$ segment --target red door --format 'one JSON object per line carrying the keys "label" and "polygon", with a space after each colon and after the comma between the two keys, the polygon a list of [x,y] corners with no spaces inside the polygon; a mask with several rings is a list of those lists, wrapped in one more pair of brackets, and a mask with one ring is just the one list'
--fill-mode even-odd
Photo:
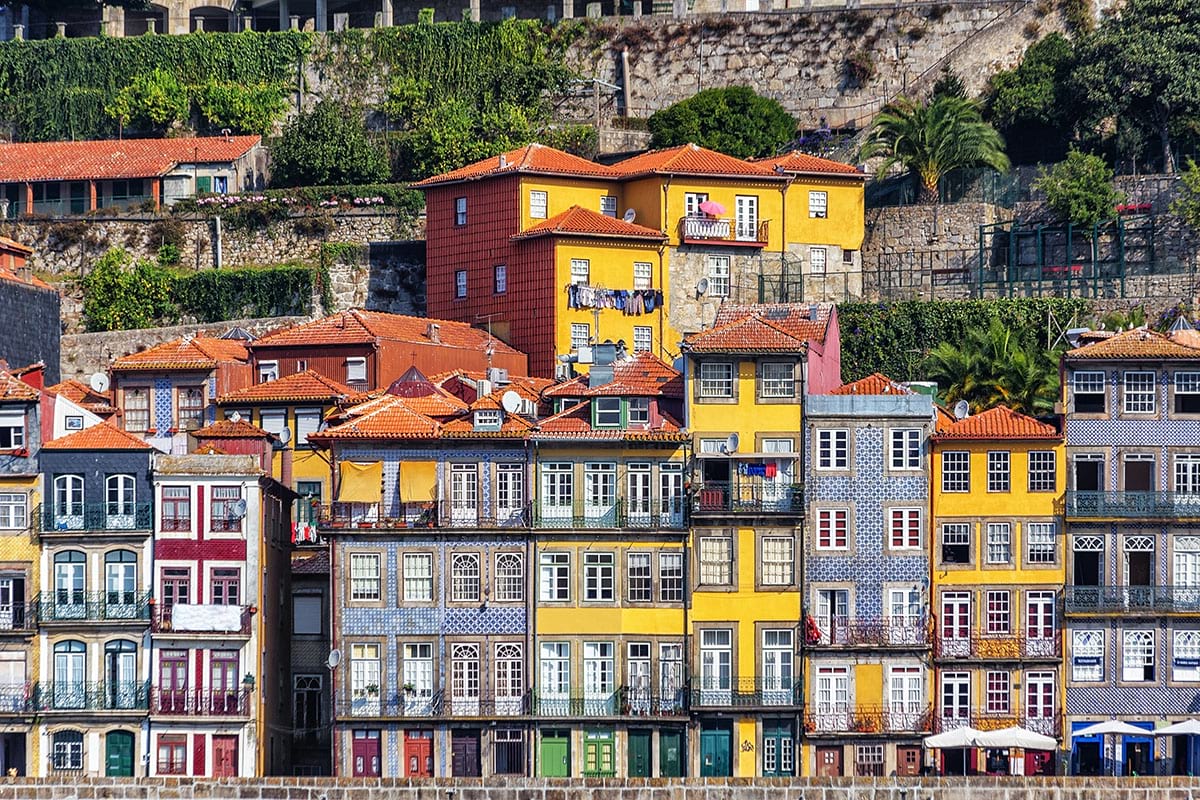
{"label": "red door", "polygon": [[432,740],[432,731],[418,731],[406,731],[404,748],[405,766],[405,777],[433,777]]}
{"label": "red door", "polygon": [[187,651],[163,651],[160,660],[160,671],[158,712],[165,714],[184,714],[188,712],[187,703]]}
{"label": "red door", "polygon": [[353,758],[352,776],[357,777],[380,777],[380,732],[376,730],[360,730],[353,730],[352,754]]}
{"label": "red door", "polygon": [[238,747],[237,736],[226,736],[214,735],[212,739],[213,745],[213,777],[234,777],[238,776],[237,761],[237,753]]}

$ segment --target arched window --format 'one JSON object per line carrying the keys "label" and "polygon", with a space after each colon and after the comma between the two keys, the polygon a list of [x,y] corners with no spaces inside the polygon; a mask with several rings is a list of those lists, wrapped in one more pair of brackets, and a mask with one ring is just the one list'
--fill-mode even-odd
{"label": "arched window", "polygon": [[53,527],[58,530],[82,530],[84,523],[84,486],[82,476],[69,474],[57,476],[54,480],[54,516]]}
{"label": "arched window", "polygon": [[106,643],[104,653],[105,673],[104,696],[105,708],[114,709],[137,709],[144,700],[142,687],[137,674],[137,644],[128,640],[114,640]]}
{"label": "arched window", "polygon": [[54,709],[81,709],[86,707],[86,645],[81,641],[64,641],[54,644],[54,667],[52,700]]}
{"label": "arched window", "polygon": [[106,597],[105,614],[106,618],[129,618],[137,616],[137,557],[134,552],[126,550],[117,550],[105,553],[105,567]]}
{"label": "arched window", "polygon": [[42,609],[43,614],[49,613],[51,619],[83,619],[86,615],[86,603],[85,554],[79,551],[69,550],[56,553],[54,557],[54,599],[49,609]]}
{"label": "arched window", "polygon": [[65,730],[54,733],[52,737],[52,765],[55,770],[83,770],[83,732],[72,730]]}

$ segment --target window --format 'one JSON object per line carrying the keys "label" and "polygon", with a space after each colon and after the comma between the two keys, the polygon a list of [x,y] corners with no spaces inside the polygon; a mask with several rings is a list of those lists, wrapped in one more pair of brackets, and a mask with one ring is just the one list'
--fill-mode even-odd
{"label": "window", "polygon": [[724,298],[730,296],[730,256],[717,256],[709,255],[707,259],[708,285],[707,294],[714,297]]}
{"label": "window", "polygon": [[631,398],[627,401],[628,409],[628,423],[631,425],[644,425],[649,423],[649,398]]}
{"label": "window", "polygon": [[191,574],[189,568],[162,568],[162,605],[167,608],[177,604],[190,604],[190,584]]}
{"label": "window", "polygon": [[572,323],[570,330],[570,345],[571,349],[577,351],[590,345],[590,325],[586,323]]}
{"label": "window", "polygon": [[523,555],[519,553],[500,553],[496,555],[495,577],[496,586],[494,599],[498,602],[524,602],[524,576]]}
{"label": "window", "polygon": [[1092,413],[1101,414],[1106,410],[1105,373],[1101,371],[1078,371],[1073,373],[1072,380],[1074,403],[1074,412],[1079,413]]}
{"label": "window", "polygon": [[726,362],[701,362],[700,367],[699,396],[703,398],[733,398],[734,367],[732,363]]}
{"label": "window", "polygon": [[1174,634],[1172,660],[1172,680],[1179,681],[1200,681],[1200,630],[1175,630]]}
{"label": "window", "polygon": [[890,549],[913,549],[921,547],[921,508],[891,508],[890,513]]}
{"label": "window", "polygon": [[1072,632],[1072,680],[1079,682],[1098,682],[1104,680],[1104,632],[1097,630],[1077,630]]}
{"label": "window", "polygon": [[700,209],[700,205],[708,200],[709,196],[708,193],[700,193],[690,192],[685,194],[684,198],[685,202],[685,214],[689,217],[701,217],[705,216],[704,212]]}
{"label": "window", "polygon": [[822,509],[817,512],[817,549],[846,549],[848,545],[848,509]]}
{"label": "window", "polygon": [[987,540],[987,564],[1008,564],[1011,560],[1011,529],[1009,523],[988,523],[986,528]]}
{"label": "window", "polygon": [[571,259],[570,266],[570,280],[572,284],[588,284],[590,275],[590,261],[586,259]]}
{"label": "window", "polygon": [[279,376],[278,361],[263,361],[258,363],[258,379],[259,383],[265,383],[278,380]]}
{"label": "window", "polygon": [[542,463],[542,496],[540,502],[543,517],[558,519],[569,519],[573,512],[573,465],[568,462]]}
{"label": "window", "polygon": [[543,694],[552,697],[565,697],[569,695],[570,689],[570,642],[543,642],[541,648],[541,689]]}
{"label": "window", "polygon": [[451,560],[452,575],[451,580],[451,598],[452,602],[474,603],[479,601],[480,595],[480,556],[476,553],[453,553]]}
{"label": "window", "polygon": [[216,568],[212,570],[210,596],[214,605],[228,605],[233,606],[240,605],[240,568]]}
{"label": "window", "polygon": [[784,586],[792,584],[794,579],[794,537],[763,537],[762,542],[762,584],[774,586]]}
{"label": "window", "polygon": [[499,521],[506,522],[521,514],[525,505],[524,489],[525,467],[521,464],[498,464],[496,470],[496,490],[497,516]]}
{"label": "window", "polygon": [[52,738],[52,760],[53,768],[57,770],[83,770],[83,733],[78,731],[69,730],[56,732]]}
{"label": "window", "polygon": [[843,249],[842,254],[842,260],[844,264],[854,264],[855,255],[857,251],[852,249]]}
{"label": "window", "polygon": [[1177,372],[1174,376],[1174,412],[1181,414],[1193,414],[1200,413],[1200,372]]}
{"label": "window", "polygon": [[1195,494],[1200,493],[1200,454],[1176,454],[1174,460],[1174,471],[1173,490],[1179,494]]}
{"label": "window", "polygon": [[82,527],[84,488],[82,477],[78,475],[59,475],[54,478],[54,503],[55,523],[56,527],[67,529],[78,529]]}
{"label": "window", "polygon": [[699,546],[699,560],[700,584],[708,586],[725,586],[732,585],[733,575],[733,549],[732,538],[725,536],[700,537]]}
{"label": "window", "polygon": [[1152,414],[1156,411],[1155,392],[1155,373],[1147,371],[1126,371],[1123,376],[1124,410],[1125,414],[1138,413]]}
{"label": "window", "polygon": [[970,523],[943,523],[941,527],[942,551],[942,561],[946,563],[965,564],[970,563],[970,536],[971,528]]}
{"label": "window", "polygon": [[600,212],[602,215],[615,218],[617,215],[617,197],[612,195],[605,195],[600,197]]}
{"label": "window", "polygon": [[519,643],[496,643],[495,648],[495,657],[493,673],[495,677],[496,703],[496,714],[515,714],[520,712],[524,690],[524,665],[523,646]]}
{"label": "window", "polygon": [[779,692],[792,690],[794,644],[792,631],[787,629],[765,629],[762,633],[762,651],[761,682],[765,690]]}
{"label": "window", "polygon": [[1011,631],[1011,596],[1009,590],[988,590],[986,594],[986,634],[991,635],[1008,635]]}
{"label": "window", "polygon": [[211,486],[212,498],[210,504],[210,530],[214,532],[242,532],[242,519],[245,515],[244,504],[241,497],[241,488],[237,486]]}
{"label": "window", "polygon": [[178,391],[178,428],[182,430],[193,430],[203,427],[204,401],[204,387],[181,387]]}
{"label": "window", "polygon": [[459,226],[463,226],[467,224],[467,197],[457,197],[455,200],[455,225]]}
{"label": "window", "polygon": [[28,523],[28,499],[25,493],[0,493],[0,529],[24,529]]}
{"label": "window", "polygon": [[621,423],[621,399],[617,397],[597,397],[592,400],[594,415],[594,423],[596,427],[619,427]]}
{"label": "window", "polygon": [[892,470],[915,470],[921,468],[921,429],[891,429],[890,434],[890,462]]}
{"label": "window", "polygon": [[650,602],[653,598],[652,584],[651,553],[629,553],[627,557],[628,561],[627,568],[628,598],[629,602]]}
{"label": "window", "polygon": [[1010,488],[1010,454],[1006,451],[988,451],[987,456],[987,484],[989,492],[1008,492]]}
{"label": "window", "polygon": [[150,388],[137,387],[124,389],[124,407],[123,412],[125,430],[132,432],[147,432],[150,428]]}
{"label": "window", "polygon": [[363,713],[373,709],[378,710],[380,683],[380,649],[378,644],[352,644],[350,650],[350,683],[351,693],[356,701],[351,713]]}
{"label": "window", "polygon": [[615,594],[615,560],[612,553],[584,553],[584,600],[594,602],[613,601]]}
{"label": "window", "polygon": [[160,735],[158,739],[157,758],[157,774],[164,775],[187,775],[187,761],[186,754],[187,736],[176,736]]}
{"label": "window", "polygon": [[635,326],[633,329],[633,348],[635,352],[647,352],[652,350],[652,328],[648,326]]}
{"label": "window", "polygon": [[849,431],[844,429],[822,429],[817,432],[818,451],[817,464],[817,469],[848,469],[848,449]]}
{"label": "window", "polygon": [[508,266],[504,264],[498,264],[492,268],[492,292],[496,294],[503,294],[508,291]]}
{"label": "window", "polygon": [[381,599],[380,580],[380,556],[376,554],[361,554],[354,553],[350,554],[351,593],[350,600],[361,602],[377,601]]}
{"label": "window", "polygon": [[402,665],[403,685],[411,687],[411,691],[405,690],[405,708],[424,714],[429,714],[429,703],[433,695],[433,646],[428,643],[411,643],[403,645],[403,661]]}
{"label": "window", "polygon": [[308,437],[318,431],[322,420],[321,410],[317,408],[296,409],[295,413],[296,431],[296,446],[305,446],[309,444]]}
{"label": "window", "polygon": [[455,273],[455,298],[461,299],[467,297],[467,270],[457,270]]}
{"label": "window", "polygon": [[1010,710],[1011,689],[1010,684],[1010,673],[1001,671],[987,671],[986,676],[986,711],[991,714],[1008,714]]}
{"label": "window", "polygon": [[676,552],[659,552],[659,578],[660,598],[661,602],[680,602],[684,599],[683,584],[683,554]]}
{"label": "window", "polygon": [[265,409],[260,412],[259,426],[265,431],[279,437],[283,430],[287,428],[287,413],[286,409]]}
{"label": "window", "polygon": [[296,635],[320,635],[323,631],[323,618],[324,620],[322,597],[316,594],[293,594],[293,624],[292,633]]}
{"label": "window", "polygon": [[532,219],[543,219],[547,218],[547,211],[548,199],[546,191],[532,190],[529,193],[529,214]]}
{"label": "window", "polygon": [[859,777],[882,777],[884,773],[884,746],[880,744],[871,744],[863,745],[855,745],[855,775]]}
{"label": "window", "polygon": [[1056,562],[1056,524],[1052,522],[1026,522],[1025,527],[1027,554],[1027,559],[1030,564],[1052,564]]}
{"label": "window", "polygon": [[570,553],[553,553],[541,553],[540,558],[540,600],[545,601],[566,601],[570,599]]}
{"label": "window", "polygon": [[808,192],[809,218],[827,218],[827,192],[823,191],[812,191]]}
{"label": "window", "polygon": [[810,273],[815,276],[824,276],[827,272],[827,252],[826,248],[820,247],[811,247],[809,252],[810,254]]}
{"label": "window", "polygon": [[944,451],[942,455],[942,492],[968,492],[970,487],[970,453],[965,451]]}
{"label": "window", "polygon": [[323,679],[322,675],[295,675],[293,679],[293,702],[294,714],[293,721],[294,729],[298,737],[313,737],[324,725],[324,720],[322,693]]}
{"label": "window", "polygon": [[1029,451],[1029,492],[1053,492],[1057,490],[1056,475],[1056,453],[1052,451]]}
{"label": "window", "polygon": [[430,602],[433,598],[433,558],[431,553],[405,553],[402,560],[403,572],[403,594],[405,602]]}
{"label": "window", "polygon": [[[474,412],[473,430],[482,431],[497,431],[501,430],[503,422],[503,417],[500,409],[479,409]],[[471,470],[471,475],[476,475],[476,468],[474,464],[468,465]],[[472,498],[471,505],[471,510],[475,511],[475,502]]]}
{"label": "window", "polygon": [[732,631],[728,629],[706,629],[701,631],[700,653],[701,659],[701,689],[730,690],[732,679]]}
{"label": "window", "polygon": [[765,398],[793,398],[795,394],[795,365],[791,362],[764,362],[761,366],[761,382],[760,395]]}
{"label": "window", "polygon": [[741,241],[756,241],[758,237],[758,196],[736,195],[735,200],[735,238]]}
{"label": "window", "polygon": [[648,289],[652,287],[652,275],[653,267],[650,262],[634,262],[633,267],[633,289]]}
{"label": "window", "polygon": [[79,415],[67,415],[65,418],[65,429],[69,431],[76,431],[84,429],[84,417]]}
{"label": "window", "polygon": [[1154,632],[1149,630],[1125,630],[1124,638],[1122,681],[1155,681]]}
{"label": "window", "polygon": [[296,373],[304,372],[308,370],[308,366],[307,359],[297,359],[296,364]]}

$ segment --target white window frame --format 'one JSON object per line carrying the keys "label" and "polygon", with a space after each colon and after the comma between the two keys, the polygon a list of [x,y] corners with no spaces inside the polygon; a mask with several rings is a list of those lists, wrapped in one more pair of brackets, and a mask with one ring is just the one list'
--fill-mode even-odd
{"label": "white window frame", "polygon": [[468,278],[466,269],[455,270],[455,299],[462,299],[468,297]]}
{"label": "white window frame", "polygon": [[350,572],[351,576],[350,597],[350,602],[378,602],[382,596],[380,564],[380,553],[350,553]]}
{"label": "white window frame", "polygon": [[814,276],[823,276],[827,274],[827,266],[828,262],[827,253],[827,248],[821,247],[810,247],[809,252],[810,270],[810,274]]}
{"label": "white window frame", "polygon": [[583,557],[584,569],[584,586],[583,601],[588,602],[611,602],[615,601],[616,585],[616,561],[614,552],[585,552]]}
{"label": "white window frame", "polygon": [[794,583],[794,565],[795,543],[794,536],[764,536],[761,541],[761,552],[760,583],[765,586],[787,586]]}
{"label": "white window frame", "polygon": [[433,554],[429,552],[419,551],[402,553],[401,560],[402,570],[403,598],[406,603],[429,603],[434,601],[434,573]]}
{"label": "white window frame", "polygon": [[796,389],[795,362],[764,361],[760,366],[760,397],[771,399],[790,399],[795,397]]}
{"label": "white window frame", "polygon": [[545,602],[569,602],[571,597],[571,553],[566,551],[545,551],[539,554],[539,600]]}
{"label": "white window frame", "polygon": [[849,508],[826,508],[817,510],[817,525],[816,548],[820,550],[848,550],[850,538],[849,527]]}
{"label": "white window frame", "polygon": [[1010,522],[988,522],[985,527],[986,543],[986,563],[995,565],[1012,564],[1012,527]]}
{"label": "white window frame", "polygon": [[455,226],[465,226],[468,221],[468,204],[466,196],[456,197],[454,202],[455,222]]}
{"label": "white window frame", "polygon": [[600,197],[599,210],[602,215],[614,218],[617,218],[618,202],[618,198],[614,195],[603,195]]}
{"label": "white window frame", "polygon": [[548,215],[548,193],[543,190],[529,190],[529,215],[531,219],[546,219]]}
{"label": "white window frame", "polygon": [[481,581],[482,575],[480,554],[475,552],[451,552],[451,602],[462,603],[478,603],[481,595]]}
{"label": "white window frame", "polygon": [[28,504],[28,494],[21,492],[2,492],[0,496],[0,529],[7,530],[20,530],[26,528],[29,522]]}
{"label": "white window frame", "polygon": [[1052,450],[1030,450],[1028,454],[1028,491],[1033,492],[1057,492],[1057,453]]}
{"label": "white window frame", "polygon": [[921,459],[922,451],[921,438],[922,430],[918,428],[892,428],[890,432],[889,440],[890,444],[889,462],[891,470],[921,470]]}
{"label": "white window frame", "polygon": [[706,261],[707,265],[708,289],[706,294],[713,297],[726,298],[730,296],[731,282],[731,257],[722,255],[708,255]]}
{"label": "white window frame", "polygon": [[827,191],[810,190],[808,194],[808,200],[809,218],[818,219],[824,219],[828,217],[828,195]]}
{"label": "white window frame", "polygon": [[699,365],[699,398],[733,398],[736,375],[734,364],[730,362],[703,361]]}
{"label": "white window frame", "polygon": [[[1200,630],[1194,629],[1187,629],[1173,631],[1172,652],[1172,680],[1179,682],[1195,682],[1200,681]],[[1181,666],[1176,664],[1182,657],[1197,663]]]}
{"label": "white window frame", "polygon": [[650,289],[653,285],[653,264],[650,262],[634,262],[633,263],[633,289]]}
{"label": "white window frame", "polygon": [[1122,376],[1122,406],[1124,414],[1155,414],[1157,407],[1157,373],[1153,371],[1139,370],[1126,370]]}
{"label": "white window frame", "polygon": [[887,510],[889,550],[901,550],[922,549],[923,516],[921,507],[892,507]]}
{"label": "white window frame", "polygon": [[970,451],[943,451],[941,461],[941,475],[942,491],[946,493],[964,493],[970,491]]}
{"label": "white window frame", "polygon": [[[1086,395],[1099,395],[1106,409],[1108,405],[1106,374],[1102,371],[1092,370],[1074,371],[1071,377],[1072,387],[1072,397],[1073,411],[1075,399],[1081,394]],[[1085,412],[1089,414],[1098,412]]]}
{"label": "white window frame", "polygon": [[507,268],[506,264],[500,264],[493,267],[493,290],[494,294],[505,294],[507,291]]}
{"label": "white window frame", "polygon": [[1055,522],[1027,522],[1023,524],[1026,549],[1026,560],[1031,565],[1052,565],[1057,563],[1057,526]]}
{"label": "white window frame", "polygon": [[570,261],[570,283],[577,285],[587,285],[590,281],[590,259],[582,259],[572,258]]}
{"label": "white window frame", "polygon": [[999,450],[987,451],[987,491],[995,493],[1008,493],[1011,489],[1011,455],[1009,451]]}
{"label": "white window frame", "polygon": [[[1071,661],[1071,682],[1103,682],[1105,673],[1105,657],[1104,646],[1105,634],[1103,630],[1076,630],[1072,632]],[[1096,663],[1092,664],[1079,664],[1075,661],[1079,658],[1094,659]]]}
{"label": "white window frame", "polygon": [[821,470],[849,470],[849,430],[842,428],[823,428],[817,430],[817,460],[816,469]]}
{"label": "white window frame", "polygon": [[733,537],[726,535],[720,536],[703,536],[699,538],[697,553],[699,586],[733,586],[734,576]]}
{"label": "white window frame", "polygon": [[571,323],[570,330],[570,347],[574,352],[591,345],[590,323]]}
{"label": "white window frame", "polygon": [[[1126,682],[1153,682],[1157,676],[1155,668],[1155,635],[1153,630],[1145,629],[1128,629],[1123,631],[1122,642],[1122,666],[1121,681]],[[1146,677],[1147,669],[1150,673],[1150,677]]]}
{"label": "white window frame", "polygon": [[633,348],[634,352],[650,352],[653,347],[653,328],[649,326],[633,326]]}
{"label": "white window frame", "polygon": [[494,601],[499,602],[525,602],[525,586],[524,557],[522,553],[512,552],[501,552],[495,554],[495,588]]}

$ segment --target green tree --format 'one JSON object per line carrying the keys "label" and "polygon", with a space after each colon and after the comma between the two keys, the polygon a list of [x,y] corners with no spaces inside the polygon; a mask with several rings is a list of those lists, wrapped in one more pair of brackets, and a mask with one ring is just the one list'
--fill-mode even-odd
{"label": "green tree", "polygon": [[175,75],[157,66],[153,71],[139,75],[117,93],[112,102],[106,109],[108,115],[118,120],[123,128],[128,125],[135,130],[161,133],[176,124],[186,122],[189,116],[190,106],[188,91]]}
{"label": "green tree", "polygon": [[272,149],[272,183],[279,187],[314,185],[340,185],[385,182],[390,172],[386,152],[368,136],[360,109],[348,108],[328,100],[322,100],[310,111],[301,114],[286,125],[279,140]]}
{"label": "green tree", "polygon": [[172,316],[175,307],[172,298],[172,276],[168,271],[148,260],[140,260],[135,263],[130,255],[122,248],[114,248],[105,253],[82,280],[84,319],[89,330],[100,331],[151,327],[164,318]]}
{"label": "green tree", "polygon": [[970,329],[962,343],[941,342],[929,352],[925,364],[927,374],[938,382],[943,403],[950,404],[965,400],[974,413],[1003,404],[1018,412],[1035,415],[1050,412],[1058,395],[1058,372],[1054,354],[1024,346],[1014,332],[994,317],[988,327]]}
{"label": "green tree", "polygon": [[924,104],[902,97],[887,106],[873,121],[859,153],[860,160],[881,158],[877,174],[884,176],[896,165],[903,166],[918,182],[920,203],[939,203],[939,180],[953,169],[977,166],[989,166],[997,170],[1007,170],[1009,162],[1004,150],[1004,140],[994,128],[982,120],[978,106],[974,102],[951,96],[939,96]]}
{"label": "green tree", "polygon": [[282,86],[268,84],[248,85],[232,82],[211,80],[194,89],[196,105],[207,125],[213,129],[229,128],[233,133],[254,134],[268,134],[286,110],[287,103]]}
{"label": "green tree", "polygon": [[1177,196],[1170,208],[1171,213],[1179,217],[1195,231],[1200,231],[1200,166],[1193,160],[1189,158],[1187,169],[1182,173]]}
{"label": "green tree", "polygon": [[944,96],[955,97],[961,99],[967,99],[967,90],[963,79],[946,64],[942,69],[932,89],[931,96],[933,98]]}
{"label": "green tree", "polygon": [[1070,141],[1074,138],[1081,111],[1071,79],[1076,61],[1075,48],[1072,42],[1055,32],[1028,48],[1017,68],[996,73],[991,79],[986,93],[985,114],[1007,140],[1009,156],[1017,163],[1031,163],[1041,160],[1058,161],[1066,154]]}
{"label": "green tree", "polygon": [[762,157],[772,155],[795,137],[796,122],[777,101],[759,96],[749,87],[729,87],[704,90],[687,99],[654,113],[648,121],[652,147],[657,148],[693,143],[740,158]]}
{"label": "green tree", "polygon": [[1090,227],[1115,215],[1114,206],[1124,198],[1113,186],[1113,171],[1101,157],[1071,149],[1066,159],[1047,170],[1042,171],[1034,187],[1045,193],[1047,205],[1061,219],[1076,225]]}

